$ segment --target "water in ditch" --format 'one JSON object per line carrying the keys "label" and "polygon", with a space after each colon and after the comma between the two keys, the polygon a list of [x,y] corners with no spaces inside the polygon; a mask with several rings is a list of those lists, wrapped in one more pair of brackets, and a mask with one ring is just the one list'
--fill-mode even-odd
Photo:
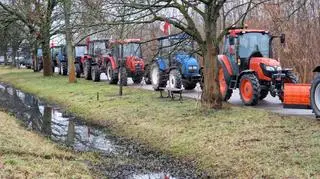
{"label": "water in ditch", "polygon": [[132,141],[114,136],[107,129],[97,126],[88,124],[72,115],[67,115],[58,107],[47,103],[30,94],[23,92],[0,82],[0,107],[13,115],[28,129],[39,133],[49,138],[60,145],[64,145],[69,147],[76,151],[86,152],[91,151],[97,152],[102,160],[106,159],[107,162],[102,162],[98,165],[92,166],[93,170],[97,170],[110,178],[148,179],[154,179],[195,178],[202,178],[206,175],[195,170],[194,164],[176,160],[163,154],[151,151],[140,145]]}

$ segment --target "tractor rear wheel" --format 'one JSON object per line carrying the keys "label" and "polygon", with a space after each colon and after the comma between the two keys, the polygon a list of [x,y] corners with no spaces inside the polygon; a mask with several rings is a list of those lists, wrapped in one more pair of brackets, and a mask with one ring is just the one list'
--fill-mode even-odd
{"label": "tractor rear wheel", "polygon": [[182,81],[184,88],[184,89],[188,90],[192,90],[196,87],[197,83],[195,82],[184,80]]}
{"label": "tractor rear wheel", "polygon": [[161,71],[157,63],[153,63],[151,67],[150,74],[151,82],[154,89],[155,90],[159,90],[161,88],[165,88],[167,84],[167,80],[165,76],[164,72]]}
{"label": "tractor rear wheel", "polygon": [[169,86],[170,88],[174,88],[181,89],[182,85],[182,77],[180,71],[177,69],[172,69],[169,73]]}
{"label": "tractor rear wheel", "polygon": [[66,76],[68,72],[67,62],[61,62],[60,65],[60,69],[61,67],[60,71],[63,76]]}
{"label": "tractor rear wheel", "polygon": [[310,96],[311,107],[317,118],[319,118],[320,116],[320,76],[318,76],[313,80],[310,92],[311,93]]}
{"label": "tractor rear wheel", "polygon": [[93,81],[95,82],[99,82],[100,80],[100,71],[97,65],[95,65],[91,67],[91,76]]}
{"label": "tractor rear wheel", "polygon": [[76,73],[76,77],[79,78],[81,77],[81,68],[79,63],[76,63],[75,65]]}
{"label": "tractor rear wheel", "polygon": [[261,90],[259,99],[262,100],[267,97],[267,96],[269,92],[270,91],[264,89],[262,90]]}
{"label": "tractor rear wheel", "polygon": [[122,84],[123,86],[127,86],[127,72],[125,67],[120,67],[122,68],[119,68],[118,78],[119,80],[119,84]]}
{"label": "tractor rear wheel", "polygon": [[224,101],[228,101],[231,98],[233,91],[232,89],[229,89],[229,87],[226,81],[224,73],[223,68],[219,68],[219,75],[218,73],[219,81],[220,91],[222,98]]}
{"label": "tractor rear wheel", "polygon": [[143,78],[143,75],[135,75],[137,76],[133,76],[132,79],[135,84],[140,84]]}
{"label": "tractor rear wheel", "polygon": [[118,80],[118,77],[117,73],[113,70],[111,62],[108,62],[107,65],[106,73],[107,79],[110,85],[111,84],[117,84]]}
{"label": "tractor rear wheel", "polygon": [[89,60],[86,60],[84,64],[84,76],[86,80],[91,80],[92,79],[91,74],[91,64]]}
{"label": "tractor rear wheel", "polygon": [[248,106],[252,106],[257,104],[259,100],[260,92],[260,86],[259,81],[255,75],[251,73],[249,74],[245,74],[241,77],[240,82],[240,96],[243,103]]}

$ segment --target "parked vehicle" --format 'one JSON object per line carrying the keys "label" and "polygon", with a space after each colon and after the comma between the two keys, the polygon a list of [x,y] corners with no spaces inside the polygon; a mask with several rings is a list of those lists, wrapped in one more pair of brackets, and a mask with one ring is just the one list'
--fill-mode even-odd
{"label": "parked vehicle", "polygon": [[26,57],[22,58],[20,61],[19,59],[20,65],[24,65],[26,68],[31,69],[32,65],[33,62],[31,57]]}
{"label": "parked vehicle", "polygon": [[241,100],[246,105],[255,105],[267,96],[269,92],[274,97],[278,96],[281,101],[283,101],[284,95],[284,83],[297,83],[298,79],[297,78],[291,69],[282,69],[280,62],[272,58],[272,43],[274,38],[280,38],[281,44],[285,43],[285,35],[275,36],[271,35],[268,31],[242,28],[234,28],[229,31],[225,38],[223,54],[219,55],[218,58],[220,66],[219,71],[220,90],[224,100],[228,100],[231,96],[234,89],[239,88]]}
{"label": "parked vehicle", "polygon": [[40,48],[37,49],[37,55],[36,57],[38,62],[37,66],[34,60],[33,61],[33,67],[34,71],[41,71],[43,68],[43,56],[42,49]]}
{"label": "parked vehicle", "polygon": [[186,90],[191,90],[195,88],[197,83],[201,81],[201,77],[200,73],[201,69],[198,61],[193,54],[195,53],[193,40],[188,37],[185,33],[177,35],[162,37],[158,39],[159,44],[158,53],[158,58],[154,59],[152,64],[150,68],[149,76],[151,80],[154,90],[159,90],[166,87],[168,79],[169,81],[169,86],[172,88],[182,89],[182,84]]}
{"label": "parked vehicle", "polygon": [[75,56],[75,63],[76,77],[79,78],[80,78],[82,73],[83,73],[83,66],[81,62],[82,57],[84,57],[87,53],[87,45],[81,44],[77,45],[76,45],[74,50]]}

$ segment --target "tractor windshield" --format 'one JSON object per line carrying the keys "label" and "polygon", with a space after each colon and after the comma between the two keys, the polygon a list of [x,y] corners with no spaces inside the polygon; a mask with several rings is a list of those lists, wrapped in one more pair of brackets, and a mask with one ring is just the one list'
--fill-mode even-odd
{"label": "tractor windshield", "polygon": [[131,56],[142,57],[141,50],[141,45],[138,43],[126,43],[128,44],[124,44],[123,47],[123,53],[124,57]]}
{"label": "tractor windshield", "polygon": [[161,41],[160,54],[162,56],[174,55],[174,54],[178,53],[182,53],[189,54],[193,53],[193,44],[192,40],[186,39],[173,38],[171,39],[164,39]]}
{"label": "tractor windshield", "polygon": [[106,42],[102,41],[101,42],[99,41],[100,42],[95,42],[94,45],[94,54],[96,55],[100,55],[107,54],[108,50],[107,52],[107,46]]}
{"label": "tractor windshield", "polygon": [[239,57],[242,58],[249,58],[253,53],[260,52],[263,57],[270,57],[270,52],[269,48],[270,44],[270,35],[265,33],[253,33],[249,32],[251,33],[246,33],[242,35],[239,35]]}
{"label": "tractor windshield", "polygon": [[87,53],[87,47],[85,46],[76,46],[75,49],[75,53],[76,57],[80,57]]}

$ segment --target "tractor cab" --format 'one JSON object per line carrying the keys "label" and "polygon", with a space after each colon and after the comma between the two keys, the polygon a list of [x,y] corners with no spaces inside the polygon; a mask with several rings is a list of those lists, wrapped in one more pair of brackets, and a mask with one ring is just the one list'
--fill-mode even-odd
{"label": "tractor cab", "polygon": [[61,62],[64,61],[66,61],[66,47],[63,45],[59,45],[61,46],[52,46],[51,49],[51,58],[53,62],[53,65],[56,66]]}
{"label": "tractor cab", "polygon": [[282,34],[278,36],[271,35],[268,31],[262,30],[239,28],[232,28],[225,37],[223,52],[223,54],[218,56],[218,58],[220,65],[219,71],[220,91],[224,100],[228,100],[231,96],[233,89],[239,88],[241,98],[245,105],[254,105],[258,103],[258,101],[264,99],[270,91],[272,97],[278,96],[281,101],[283,101],[283,91],[284,83],[296,83],[298,78],[293,74],[291,69],[282,69],[280,62],[272,58],[272,43],[275,38],[279,38],[282,45],[285,41],[285,34]]}
{"label": "tractor cab", "polygon": [[92,57],[94,58],[108,55],[110,53],[109,46],[109,41],[108,39],[105,39],[101,40],[94,40],[89,42],[88,45],[88,54]]}
{"label": "tractor cab", "polygon": [[87,46],[85,45],[79,44],[81,45],[76,45],[74,51],[76,60],[78,58],[80,58],[86,54],[88,53]]}

